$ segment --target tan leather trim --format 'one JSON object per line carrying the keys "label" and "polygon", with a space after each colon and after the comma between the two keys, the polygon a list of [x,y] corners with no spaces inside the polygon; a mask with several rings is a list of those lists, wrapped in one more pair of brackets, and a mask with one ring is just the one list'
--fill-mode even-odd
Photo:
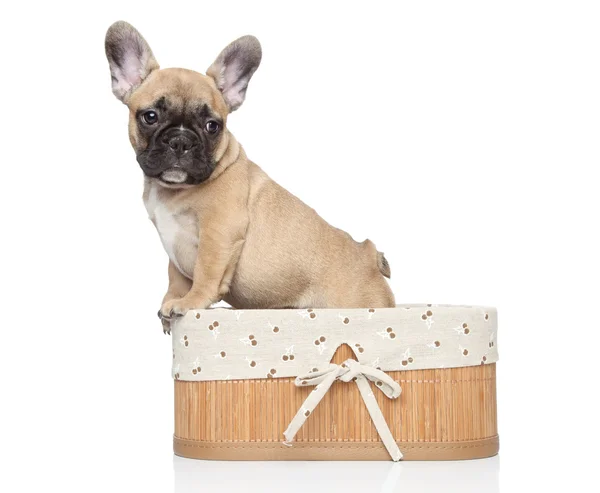
{"label": "tan leather trim", "polygon": [[[188,458],[212,460],[231,460],[258,461],[293,460],[378,461],[390,460],[390,456],[381,442],[297,442],[290,447],[278,442],[208,442],[182,439],[174,436],[174,454]],[[496,455],[499,449],[499,437],[496,436],[479,440],[448,442],[397,442],[404,456],[404,460],[459,460],[484,458]]]}

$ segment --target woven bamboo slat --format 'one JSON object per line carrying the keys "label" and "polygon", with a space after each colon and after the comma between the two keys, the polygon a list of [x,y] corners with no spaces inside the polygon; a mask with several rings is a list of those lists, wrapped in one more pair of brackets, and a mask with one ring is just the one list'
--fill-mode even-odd
{"label": "woven bamboo slat", "polygon": [[[389,459],[355,384],[336,382],[297,434],[293,448],[282,445],[283,432],[313,388],[297,388],[292,378],[274,379],[191,382],[175,380],[175,453],[188,457],[242,460],[289,459],[309,460],[313,459],[350,460]],[[375,389],[374,394],[391,431],[407,459],[462,459],[496,455],[498,448],[496,404],[496,365],[490,364],[470,367],[387,372],[402,388],[401,397],[393,401]],[[337,364],[354,357],[351,348],[345,345],[339,348],[332,361]]]}

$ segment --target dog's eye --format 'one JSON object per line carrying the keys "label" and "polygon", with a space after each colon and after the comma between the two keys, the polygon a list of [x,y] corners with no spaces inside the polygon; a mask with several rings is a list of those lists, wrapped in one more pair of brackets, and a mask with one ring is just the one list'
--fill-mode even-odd
{"label": "dog's eye", "polygon": [[143,118],[144,122],[150,125],[155,124],[158,120],[158,116],[156,112],[154,111],[147,111],[143,114]]}
{"label": "dog's eye", "polygon": [[219,125],[216,121],[212,120],[209,120],[205,125],[205,129],[208,133],[213,134],[217,133],[219,129]]}

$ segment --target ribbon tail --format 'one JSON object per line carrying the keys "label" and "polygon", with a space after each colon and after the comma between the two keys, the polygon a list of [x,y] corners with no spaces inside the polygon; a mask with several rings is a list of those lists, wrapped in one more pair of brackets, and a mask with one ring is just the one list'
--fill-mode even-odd
{"label": "ribbon tail", "polygon": [[356,383],[364,401],[371,418],[382,441],[393,461],[397,461],[401,460],[403,456],[387,424],[366,377],[362,375],[357,375]]}
{"label": "ribbon tail", "polygon": [[298,431],[304,424],[308,417],[320,402],[336,379],[338,375],[338,371],[332,371],[319,385],[317,389],[313,390],[306,399],[303,404],[290,423],[288,427],[284,432],[285,442],[288,446],[292,442]]}

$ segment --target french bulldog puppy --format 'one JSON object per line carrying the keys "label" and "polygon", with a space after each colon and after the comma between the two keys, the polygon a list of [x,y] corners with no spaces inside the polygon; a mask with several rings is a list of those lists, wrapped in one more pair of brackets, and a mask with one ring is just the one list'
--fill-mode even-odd
{"label": "french bulldog puppy", "polygon": [[169,258],[168,273],[169,285],[159,313],[167,332],[171,317],[185,314],[188,310],[205,308],[223,299],[237,309],[269,308],[394,307],[394,297],[386,280],[391,274],[388,262],[369,239],[358,243],[347,233],[330,225],[311,208],[273,181],[258,166],[248,159],[242,147],[227,128],[227,116],[244,102],[249,81],[261,62],[261,46],[256,38],[247,35],[234,41],[222,51],[204,75],[195,71],[179,68],[160,69],[148,44],[138,31],[126,22],[119,21],[108,29],[105,45],[115,96],[129,107],[129,137],[144,175],[143,200]]}

